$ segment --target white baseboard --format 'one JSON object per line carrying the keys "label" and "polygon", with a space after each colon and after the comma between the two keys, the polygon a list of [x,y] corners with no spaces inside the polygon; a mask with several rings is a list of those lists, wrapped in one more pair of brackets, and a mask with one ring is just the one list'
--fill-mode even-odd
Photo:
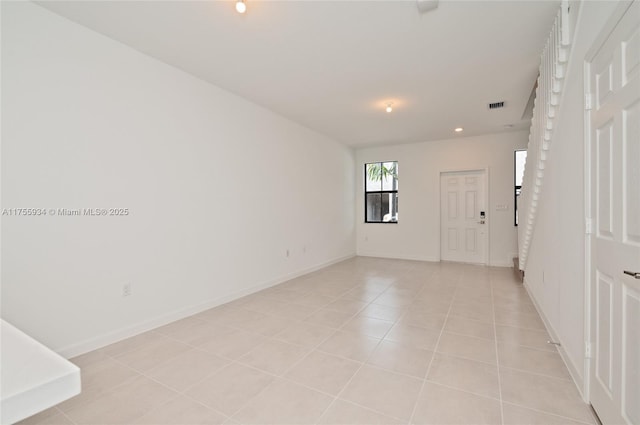
{"label": "white baseboard", "polygon": [[369,252],[363,253],[365,252],[358,252],[356,256],[366,257],[381,258],[392,259],[405,260],[416,261],[439,262],[440,260],[439,258],[429,257],[425,257],[405,255],[387,254],[383,253]]}
{"label": "white baseboard", "polygon": [[513,258],[517,257],[519,255],[517,254],[509,254],[503,261],[497,260],[490,260],[490,264],[491,266],[502,267],[506,267],[513,268]]}
{"label": "white baseboard", "polygon": [[544,325],[552,340],[560,343],[561,345],[557,347],[561,357],[567,368],[583,400],[584,400],[583,388],[584,388],[584,376],[578,371],[584,368],[579,369],[565,350],[561,339],[547,318],[532,292],[530,284],[528,283],[526,274],[523,281],[523,284],[538,313],[542,320]]}
{"label": "white baseboard", "polygon": [[[366,257],[385,258],[390,259],[409,260],[416,261],[439,262],[442,260],[438,257],[404,255],[392,254],[377,252],[358,252],[357,255],[359,256]],[[508,259],[510,260],[505,262],[497,261],[490,261],[488,266],[497,267],[513,267],[512,259]]]}
{"label": "white baseboard", "polygon": [[355,253],[330,260],[326,262],[259,283],[250,287],[225,296],[206,301],[202,303],[177,310],[127,327],[77,343],[68,346],[58,350],[58,354],[68,359],[103,347],[130,337],[152,330],[156,328],[232,301],[237,299],[271,287],[289,280],[355,257]]}
{"label": "white baseboard", "polygon": [[513,262],[512,260],[508,262],[495,261],[491,261],[489,264],[489,266],[496,267],[503,267],[512,268],[513,266]]}

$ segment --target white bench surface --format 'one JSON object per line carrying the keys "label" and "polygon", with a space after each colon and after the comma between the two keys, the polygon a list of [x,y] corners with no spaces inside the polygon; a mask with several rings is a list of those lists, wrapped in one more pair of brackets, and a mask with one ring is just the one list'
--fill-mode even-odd
{"label": "white bench surface", "polygon": [[53,406],[80,393],[81,389],[80,372],[79,368],[53,351],[5,321],[1,319],[0,336],[1,355],[0,364],[0,395],[1,399],[0,424],[12,424]]}

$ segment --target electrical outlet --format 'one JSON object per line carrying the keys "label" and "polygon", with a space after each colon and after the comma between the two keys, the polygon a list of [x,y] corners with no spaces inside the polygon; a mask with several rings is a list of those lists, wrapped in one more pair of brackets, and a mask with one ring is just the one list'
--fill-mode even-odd
{"label": "electrical outlet", "polygon": [[288,258],[290,256],[290,252],[288,248],[286,251],[286,257]]}
{"label": "electrical outlet", "polygon": [[122,288],[122,296],[125,297],[130,296],[132,293],[132,284],[130,283],[125,283]]}

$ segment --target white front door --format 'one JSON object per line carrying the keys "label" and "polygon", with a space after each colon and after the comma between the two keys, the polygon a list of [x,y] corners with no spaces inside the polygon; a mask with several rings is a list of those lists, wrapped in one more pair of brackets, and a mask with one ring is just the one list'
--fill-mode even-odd
{"label": "white front door", "polygon": [[487,228],[486,189],[486,174],[484,170],[441,173],[441,232],[441,260],[481,264],[486,264],[487,248]]}
{"label": "white front door", "polygon": [[627,10],[589,64],[589,91],[592,96],[592,108],[589,119],[590,133],[591,216],[594,220],[595,229],[591,237],[591,304],[590,308],[593,361],[590,368],[590,401],[604,424],[640,424],[640,2],[636,1]]}

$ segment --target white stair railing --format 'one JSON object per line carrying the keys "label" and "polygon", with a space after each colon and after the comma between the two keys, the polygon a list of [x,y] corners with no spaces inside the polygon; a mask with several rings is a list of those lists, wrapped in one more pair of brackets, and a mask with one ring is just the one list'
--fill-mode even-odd
{"label": "white stair railing", "polygon": [[537,85],[524,174],[521,193],[518,202],[518,230],[519,268],[524,271],[526,264],[536,219],[536,215],[544,178],[545,167],[552,141],[557,112],[559,108],[569,56],[573,26],[575,11],[570,10],[569,0],[563,0],[542,54]]}

